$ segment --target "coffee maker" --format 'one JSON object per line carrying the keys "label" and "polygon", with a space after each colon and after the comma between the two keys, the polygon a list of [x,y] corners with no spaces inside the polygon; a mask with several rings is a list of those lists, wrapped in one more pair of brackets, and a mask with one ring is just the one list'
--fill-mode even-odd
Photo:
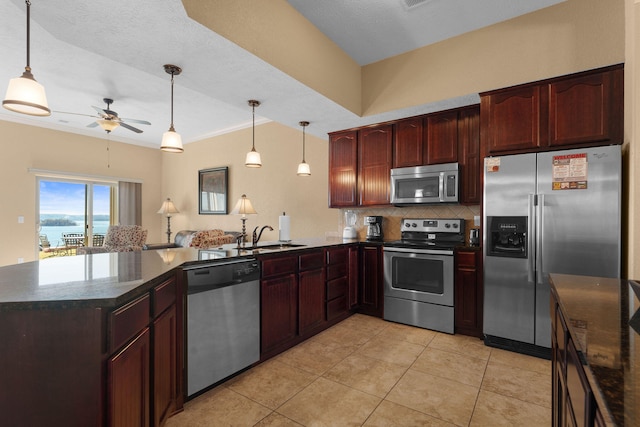
{"label": "coffee maker", "polygon": [[383,235],[382,226],[383,216],[366,216],[364,219],[364,224],[367,225],[367,229],[366,240],[371,241],[383,241]]}

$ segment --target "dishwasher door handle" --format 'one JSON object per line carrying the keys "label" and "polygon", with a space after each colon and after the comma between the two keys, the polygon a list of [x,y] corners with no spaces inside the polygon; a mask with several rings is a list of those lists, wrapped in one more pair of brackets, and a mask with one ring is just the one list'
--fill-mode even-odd
{"label": "dishwasher door handle", "polygon": [[223,283],[209,284],[194,286],[187,286],[187,294],[194,294],[222,288],[242,283],[245,281],[241,279],[235,279],[235,280]]}

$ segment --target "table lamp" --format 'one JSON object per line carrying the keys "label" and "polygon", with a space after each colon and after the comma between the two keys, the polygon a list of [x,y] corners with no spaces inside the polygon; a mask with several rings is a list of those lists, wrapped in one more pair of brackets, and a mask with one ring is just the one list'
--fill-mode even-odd
{"label": "table lamp", "polygon": [[171,198],[167,198],[163,203],[161,207],[156,213],[166,215],[167,219],[167,242],[171,244],[170,238],[171,234],[170,223],[170,219],[172,214],[179,213],[179,211],[170,199]]}
{"label": "table lamp", "polygon": [[242,223],[242,247],[245,248],[246,224],[246,214],[258,214],[253,207],[250,200],[243,194],[236,204],[234,208],[231,212],[231,214],[240,214]]}

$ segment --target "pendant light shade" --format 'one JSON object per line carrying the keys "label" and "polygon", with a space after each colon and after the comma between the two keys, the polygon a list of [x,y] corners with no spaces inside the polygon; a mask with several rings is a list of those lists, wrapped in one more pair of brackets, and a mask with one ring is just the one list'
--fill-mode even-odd
{"label": "pendant light shade", "polygon": [[161,145],[161,150],[166,152],[179,153],[183,153],[183,147],[181,137],[174,129],[173,116],[173,102],[174,75],[179,75],[183,69],[175,65],[167,64],[164,67],[166,73],[171,74],[171,124],[169,130],[163,134]]}
{"label": "pendant light shade", "polygon": [[302,126],[303,134],[303,147],[302,162],[298,165],[297,174],[299,176],[311,176],[310,168],[309,164],[305,160],[305,130],[309,123],[308,121],[301,121],[298,125]]}
{"label": "pendant light shade", "polygon": [[11,111],[34,116],[49,116],[51,113],[46,98],[44,87],[36,81],[31,71],[30,64],[30,1],[26,0],[27,12],[26,11],[27,23],[27,36],[26,65],[25,70],[21,77],[11,79],[3,103],[3,107]]}
{"label": "pendant light shade", "polygon": [[249,100],[248,103],[252,108],[253,123],[252,128],[252,147],[251,151],[247,153],[245,163],[245,167],[258,168],[262,166],[260,153],[255,150],[255,107],[260,105],[260,102],[256,100]]}

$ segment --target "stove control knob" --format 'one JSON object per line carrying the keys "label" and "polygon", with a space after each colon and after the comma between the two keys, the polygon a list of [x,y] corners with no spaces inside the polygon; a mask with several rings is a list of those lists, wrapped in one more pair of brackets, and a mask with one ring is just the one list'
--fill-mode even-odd
{"label": "stove control knob", "polygon": [[460,226],[456,223],[454,223],[453,226],[454,229],[458,228]]}
{"label": "stove control knob", "polygon": [[417,224],[416,223],[412,223],[411,226],[411,227],[416,228],[417,226]]}
{"label": "stove control knob", "polygon": [[445,228],[447,228],[447,229],[451,227],[451,224],[449,223],[445,223]]}

